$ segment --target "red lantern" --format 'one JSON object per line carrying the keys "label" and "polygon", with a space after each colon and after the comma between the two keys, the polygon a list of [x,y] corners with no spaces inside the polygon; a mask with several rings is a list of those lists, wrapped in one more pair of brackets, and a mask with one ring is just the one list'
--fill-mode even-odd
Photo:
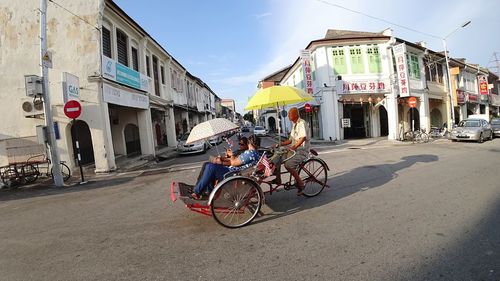
{"label": "red lantern", "polygon": [[319,111],[319,107],[317,106],[318,107],[314,107],[314,111],[317,113]]}

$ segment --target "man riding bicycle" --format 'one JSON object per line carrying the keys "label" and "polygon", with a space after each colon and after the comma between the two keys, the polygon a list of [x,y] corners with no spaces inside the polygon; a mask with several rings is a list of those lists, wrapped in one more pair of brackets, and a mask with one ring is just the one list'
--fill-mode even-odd
{"label": "man riding bicycle", "polygon": [[[276,144],[275,147],[288,145],[288,153],[280,155],[279,153],[272,159],[275,164],[275,175],[276,177],[273,183],[277,184],[281,184],[281,173],[280,168],[283,160],[292,157],[283,164],[290,174],[294,177],[296,186],[298,190],[297,195],[300,196],[304,188],[304,183],[298,173],[297,168],[307,157],[309,152],[310,142],[309,129],[307,123],[299,117],[299,112],[297,108],[293,107],[288,112],[288,118],[293,124],[289,139],[281,142],[280,144]],[[293,155],[293,151],[295,151],[295,155]]]}

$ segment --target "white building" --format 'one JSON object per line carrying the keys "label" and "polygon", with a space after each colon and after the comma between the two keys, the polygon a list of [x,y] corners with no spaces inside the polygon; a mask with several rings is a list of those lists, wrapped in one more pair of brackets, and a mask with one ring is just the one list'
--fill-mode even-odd
{"label": "white building", "polygon": [[[281,79],[280,84],[292,86],[311,91],[314,100],[310,102],[311,112],[306,113],[304,103],[296,105],[299,109],[302,118],[309,122],[312,138],[317,139],[332,140],[386,136],[390,139],[399,139],[405,131],[421,129],[429,131],[432,126],[440,127],[444,124],[452,124],[452,114],[456,115],[455,122],[467,117],[467,110],[477,113],[488,113],[488,96],[477,96],[478,87],[477,83],[478,75],[488,75],[483,71],[471,69],[461,71],[458,89],[470,88],[472,98],[477,97],[477,106],[468,103],[467,108],[459,103],[453,89],[449,92],[446,71],[445,58],[443,54],[427,49],[424,42],[413,43],[394,37],[391,29],[378,33],[338,30],[328,30],[325,38],[311,41],[303,52],[307,59],[299,58],[288,68]],[[282,117],[282,125],[286,132],[290,132],[290,122]],[[410,107],[409,102],[410,97],[415,98],[417,102],[414,108]],[[309,75],[312,89],[307,89],[307,75]],[[454,66],[461,63],[453,59],[449,65]],[[273,118],[275,113],[265,118]],[[462,63],[463,70],[468,68]],[[310,67],[310,73],[305,73]]]}
{"label": "white building", "polygon": [[[122,156],[139,155],[155,155],[160,147],[167,146],[176,147],[177,139],[176,123],[185,120],[188,126],[200,115],[204,116],[201,121],[215,116],[215,106],[207,97],[217,96],[201,80],[190,75],[182,65],[178,62],[141,27],[112,1],[108,0],[65,1],[62,8],[48,1],[48,48],[52,55],[53,68],[49,70],[50,93],[54,115],[60,134],[57,144],[62,159],[75,167],[74,147],[75,133],[78,133],[84,164],[95,163],[95,172],[107,172],[117,169],[116,159]],[[22,103],[27,102],[24,85],[24,74],[39,74],[39,19],[37,9],[39,1],[9,1],[0,2],[0,18],[4,18],[0,40],[2,47],[0,51],[0,72],[4,80],[0,85],[0,92],[2,112],[8,112],[0,125],[0,166],[7,164],[4,140],[36,136],[35,126],[44,124],[42,114],[23,113]],[[69,73],[79,78],[79,96],[82,106],[82,115],[74,125],[63,113],[64,104],[62,91],[63,73]],[[205,93],[197,98],[193,92],[187,93],[191,98],[186,97],[186,83],[192,77],[197,84],[197,92]],[[190,117],[187,112],[181,111],[187,108],[197,113]],[[76,13],[80,17],[76,17],[64,9]],[[199,107],[204,108],[204,112],[199,113]]]}

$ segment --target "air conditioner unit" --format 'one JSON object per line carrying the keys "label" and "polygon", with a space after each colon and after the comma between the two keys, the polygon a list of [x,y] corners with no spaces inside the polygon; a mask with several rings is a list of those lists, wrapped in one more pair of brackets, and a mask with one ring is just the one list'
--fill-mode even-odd
{"label": "air conditioner unit", "polygon": [[21,105],[23,113],[25,117],[33,117],[41,115],[45,114],[44,113],[44,108],[43,101],[40,99],[35,99],[30,98],[26,99],[22,99],[22,101]]}

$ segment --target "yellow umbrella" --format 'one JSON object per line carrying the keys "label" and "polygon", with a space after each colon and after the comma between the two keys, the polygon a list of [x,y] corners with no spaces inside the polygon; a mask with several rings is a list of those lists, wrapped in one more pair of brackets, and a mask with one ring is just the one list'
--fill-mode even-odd
{"label": "yellow umbrella", "polygon": [[278,123],[278,143],[281,143],[281,128],[279,114],[279,107],[281,106],[294,104],[309,101],[313,99],[312,95],[307,94],[306,92],[298,88],[289,86],[274,86],[263,89],[260,89],[249,101],[245,109],[246,110],[260,109],[269,108],[276,108],[277,117]]}
{"label": "yellow umbrella", "polygon": [[272,86],[272,87],[261,89],[250,99],[244,110],[262,109],[267,108],[276,108],[280,106],[288,105],[303,102],[309,101],[314,98],[301,89],[289,86]]}

